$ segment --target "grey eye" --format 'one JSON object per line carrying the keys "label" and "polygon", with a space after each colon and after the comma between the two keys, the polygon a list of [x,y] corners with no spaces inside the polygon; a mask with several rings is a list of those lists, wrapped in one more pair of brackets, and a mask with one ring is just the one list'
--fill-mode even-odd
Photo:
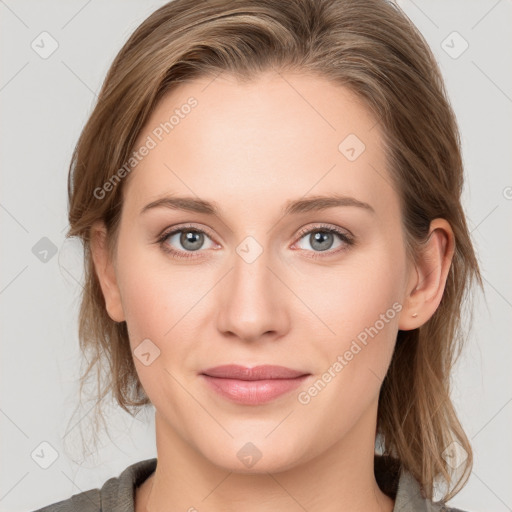
{"label": "grey eye", "polygon": [[[317,229],[310,231],[301,237],[301,240],[306,240],[310,247],[301,247],[299,241],[299,248],[307,250],[312,250],[316,252],[322,252],[330,249],[339,247],[344,241],[341,235],[334,231],[324,228],[320,229]],[[337,237],[339,241],[338,246],[334,246]]]}
{"label": "grey eye", "polygon": [[166,243],[178,251],[182,250],[195,252],[202,249],[205,242],[209,237],[204,233],[195,229],[180,229],[169,234],[166,238]]}

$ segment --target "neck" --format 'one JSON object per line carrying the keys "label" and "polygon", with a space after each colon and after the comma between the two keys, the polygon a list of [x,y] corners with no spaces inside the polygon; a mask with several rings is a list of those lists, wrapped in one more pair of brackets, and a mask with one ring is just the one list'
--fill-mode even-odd
{"label": "neck", "polygon": [[[256,512],[275,510],[319,512],[393,512],[394,501],[380,490],[374,475],[375,423],[364,417],[340,440],[323,452],[283,470],[242,473],[215,465],[182,437],[157,413],[155,418],[156,428],[158,461],[156,470],[142,485],[136,497],[136,512],[167,512],[182,510],[193,512],[203,510],[229,512],[239,511]],[[376,418],[376,406],[365,413]]]}

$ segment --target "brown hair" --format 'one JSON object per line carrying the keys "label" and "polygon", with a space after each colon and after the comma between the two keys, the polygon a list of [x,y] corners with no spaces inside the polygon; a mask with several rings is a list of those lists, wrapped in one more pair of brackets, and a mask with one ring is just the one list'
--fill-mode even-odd
{"label": "brown hair", "polygon": [[85,281],[79,320],[79,338],[82,352],[92,355],[81,378],[80,391],[95,367],[97,371],[98,403],[111,392],[120,406],[128,412],[150,403],[141,385],[134,366],[125,322],[116,323],[109,317],[90,253],[90,236],[93,223],[102,219],[107,227],[110,254],[114,254],[122,205],[123,179],[101,200],[94,192],[113,177],[129,158],[137,137],[159,100],[178,83],[226,71],[245,81],[268,69],[311,73],[347,87],[361,98],[380,123],[386,144],[388,170],[400,199],[408,254],[414,260],[427,236],[431,220],[441,217],[449,221],[455,236],[455,252],[441,303],[431,319],[415,331],[398,331],[395,352],[380,391],[377,430],[384,441],[384,453],[394,457],[420,482],[426,497],[432,499],[434,482],[438,477],[450,484],[454,478],[442,452],[455,440],[468,454],[458,484],[444,496],[448,500],[464,486],[472,469],[472,451],[450,398],[450,371],[460,352],[465,333],[461,332],[462,306],[475,279],[483,286],[460,200],[463,184],[463,168],[458,130],[436,61],[421,34],[396,5],[383,0],[211,0],[205,2],[175,0],[158,9],[137,28],[117,55],[107,75],[95,107],[79,139],[71,161],[69,179],[69,237],[80,237],[84,249]]}

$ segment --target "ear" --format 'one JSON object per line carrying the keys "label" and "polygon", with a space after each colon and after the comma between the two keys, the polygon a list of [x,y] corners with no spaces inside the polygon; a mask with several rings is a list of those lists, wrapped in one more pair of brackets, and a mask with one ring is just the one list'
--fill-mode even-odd
{"label": "ear", "polygon": [[446,281],[453,257],[455,246],[454,236],[450,224],[444,219],[439,218],[432,221],[430,225],[429,236],[425,245],[411,273],[407,286],[407,292],[404,302],[398,326],[400,330],[410,330],[415,329],[427,322],[436,311],[441,301],[444,292]]}
{"label": "ear", "polygon": [[114,264],[108,253],[107,246],[107,231],[103,222],[97,222],[92,226],[90,243],[92,256],[96,273],[104,296],[107,312],[112,320],[116,322],[121,322],[125,320],[124,312],[122,307],[120,290],[117,283],[117,279]]}

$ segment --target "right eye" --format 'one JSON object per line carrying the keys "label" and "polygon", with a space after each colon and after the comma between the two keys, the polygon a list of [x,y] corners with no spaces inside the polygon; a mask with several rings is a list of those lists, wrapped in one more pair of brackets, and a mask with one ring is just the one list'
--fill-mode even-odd
{"label": "right eye", "polygon": [[[194,227],[182,226],[164,232],[157,240],[164,251],[173,255],[173,257],[182,258],[188,258],[195,257],[192,253],[197,252],[200,250],[205,242],[205,237],[211,241],[211,239],[205,231]],[[215,247],[213,245],[209,248]],[[177,248],[176,246],[181,246]]]}

